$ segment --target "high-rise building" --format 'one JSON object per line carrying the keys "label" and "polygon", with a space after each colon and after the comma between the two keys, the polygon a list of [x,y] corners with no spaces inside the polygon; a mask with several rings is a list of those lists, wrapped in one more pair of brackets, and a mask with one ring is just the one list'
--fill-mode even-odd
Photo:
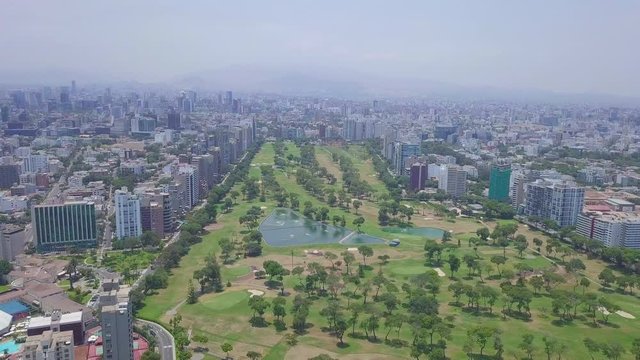
{"label": "high-rise building", "polygon": [[126,286],[120,287],[116,281],[103,283],[103,291],[100,296],[101,314],[101,322],[103,346],[103,359],[108,360],[134,360],[133,324],[132,307],[129,298],[130,287]]}
{"label": "high-rise building", "polygon": [[186,196],[187,200],[191,207],[195,206],[199,201],[200,186],[199,177],[199,173],[198,168],[190,165],[184,165],[179,168],[179,173],[183,176],[186,186]]}
{"label": "high-rise building", "polygon": [[116,190],[114,195],[115,207],[116,235],[119,239],[123,239],[133,237],[138,237],[142,235],[142,228],[140,208],[140,200],[138,195],[132,194],[129,193],[125,187],[120,190]]}
{"label": "high-rise building", "polygon": [[151,134],[155,131],[157,124],[156,118],[149,116],[142,116],[138,115],[131,118],[131,125],[130,130],[132,134]]}
{"label": "high-rise building", "polygon": [[591,239],[596,240],[608,247],[622,247],[640,249],[640,217],[636,214],[632,212],[614,211],[586,211],[578,216],[576,224],[576,232],[581,235]]}
{"label": "high-rise building", "polygon": [[21,171],[21,166],[17,164],[0,164],[0,189],[7,189],[20,182],[20,178],[19,178]]}
{"label": "high-rise building", "polygon": [[455,198],[463,196],[466,192],[467,188],[467,174],[461,167],[457,165],[448,164],[442,166],[441,175],[439,179],[439,189],[443,190],[449,195]]}
{"label": "high-rise building", "polygon": [[168,113],[168,128],[174,130],[179,130],[181,127],[181,116],[180,112],[172,111]]}
{"label": "high-rise building", "polygon": [[97,228],[94,202],[74,202],[64,204],[34,206],[32,210],[32,227],[34,232],[36,248],[37,252],[63,251],[73,247],[95,247],[97,244]]}
{"label": "high-rise building", "polygon": [[410,172],[410,186],[411,190],[416,191],[423,190],[425,187],[425,183],[428,178],[428,167],[426,163],[422,162],[416,162],[411,165]]}
{"label": "high-rise building", "polygon": [[407,175],[407,165],[406,163],[407,159],[413,156],[420,156],[420,145],[414,144],[409,144],[397,142],[395,143],[394,156],[393,163],[394,169],[397,175]]}
{"label": "high-rise building", "polygon": [[5,123],[9,122],[9,107],[5,105],[0,108],[0,112],[1,116],[0,118],[3,123]]}
{"label": "high-rise building", "polygon": [[41,154],[31,154],[23,159],[23,164],[22,168],[23,172],[29,173],[33,173],[48,172],[49,155]]}
{"label": "high-rise building", "polygon": [[489,193],[488,195],[489,199],[499,201],[508,201],[509,199],[510,182],[511,174],[511,166],[508,164],[501,164],[495,165],[491,168],[490,176]]}
{"label": "high-rise building", "polygon": [[559,227],[575,226],[578,216],[582,211],[584,200],[584,188],[578,187],[573,183],[564,181],[556,181],[541,179],[532,183],[528,183],[526,187],[526,197],[524,209],[524,214],[528,216],[534,216],[555,221]]}
{"label": "high-rise building", "polygon": [[232,91],[226,91],[225,96],[225,105],[229,107],[229,108],[232,106],[233,102],[233,96]]}
{"label": "high-rise building", "polygon": [[26,242],[24,228],[20,226],[11,224],[0,225],[0,259],[10,261],[14,261],[17,255],[24,253]]}

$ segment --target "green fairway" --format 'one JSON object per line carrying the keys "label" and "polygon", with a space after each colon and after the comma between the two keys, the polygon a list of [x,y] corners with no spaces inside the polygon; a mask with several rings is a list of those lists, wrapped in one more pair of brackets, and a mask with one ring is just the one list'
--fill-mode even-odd
{"label": "green fairway", "polygon": [[[415,287],[414,276],[432,272],[438,266],[444,273],[436,296],[439,315],[449,329],[446,354],[449,359],[466,359],[467,331],[474,326],[483,325],[498,329],[505,351],[504,358],[527,358],[519,348],[524,333],[533,335],[536,348],[534,359],[546,358],[542,337],[556,339],[566,347],[562,359],[589,359],[590,355],[583,344],[583,338],[589,337],[603,343],[620,343],[628,349],[635,338],[640,336],[640,302],[637,296],[613,291],[603,291],[593,282],[586,290],[576,285],[583,275],[595,279],[606,264],[575,253],[566,258],[579,258],[588,268],[575,275],[528,248],[520,256],[512,244],[505,248],[491,244],[473,245],[468,241],[482,225],[474,219],[455,218],[451,222],[436,213],[437,205],[421,207],[416,203],[402,201],[418,210],[411,221],[412,231],[385,231],[377,223],[377,203],[366,200],[356,215],[354,210],[328,206],[297,183],[295,173],[299,165],[288,160],[287,165],[275,171],[275,178],[281,187],[298,195],[301,209],[306,201],[316,208],[328,207],[330,220],[333,215],[344,216],[347,228],[354,230],[353,220],[361,215],[366,221],[360,228],[364,233],[387,239],[401,239],[401,245],[395,248],[384,245],[372,245],[373,256],[369,257],[357,285],[345,280],[346,268],[341,255],[349,246],[338,244],[316,244],[298,247],[285,246],[275,247],[263,242],[262,256],[241,258],[232,264],[222,266],[223,283],[230,281],[232,285],[220,293],[209,293],[201,296],[196,304],[185,304],[187,282],[203,264],[206,256],[212,252],[221,253],[217,242],[222,238],[241,238],[248,230],[238,221],[253,205],[263,209],[262,221],[277,207],[273,195],[267,191],[265,201],[238,199],[231,212],[219,215],[216,227],[203,237],[203,241],[193,246],[170,276],[168,287],[147,298],[141,316],[167,323],[174,313],[181,314],[185,326],[206,335],[209,341],[203,346],[213,350],[207,357],[219,353],[220,343],[229,342],[234,346],[231,356],[242,359],[249,350],[258,351],[266,359],[304,359],[324,352],[340,358],[357,359],[378,357],[382,359],[411,359],[412,325],[406,323],[398,333],[390,330],[389,339],[399,338],[406,343],[398,348],[383,342],[387,330],[381,317],[376,340],[370,335],[368,341],[358,319],[354,338],[350,326],[343,339],[349,346],[337,347],[337,338],[327,331],[328,320],[322,311],[330,302],[331,295],[318,290],[309,293],[304,289],[310,263],[319,263],[326,272],[338,274],[342,285],[338,298],[346,318],[351,316],[345,304],[363,304],[363,284],[369,283],[371,287],[367,294],[367,303],[381,314],[385,313],[384,303],[374,300],[377,291],[381,296],[391,290],[402,303],[393,312],[408,313],[409,294],[402,285]],[[283,276],[286,304],[285,329],[276,331],[271,307],[265,311],[265,327],[251,325],[252,310],[249,306],[249,290],[262,290],[270,303],[281,291],[279,287],[269,288],[267,280],[250,277],[250,267],[261,268],[265,260],[275,260],[290,270],[296,266],[305,268],[304,274]],[[565,290],[569,294],[580,294],[584,291],[607,297],[612,302],[639,319],[628,319],[613,313],[605,324],[601,314],[597,314],[598,324],[594,326],[584,304],[575,307],[576,316],[564,321],[554,310],[552,294],[556,290]],[[531,292],[530,278],[541,275],[545,270],[558,274],[564,281],[546,290],[542,288],[530,299],[531,318],[517,312],[501,313],[507,302],[500,285],[505,279],[500,274],[509,274],[511,283],[516,284],[519,279]],[[468,306],[467,295],[462,295],[459,305],[448,287],[456,281],[472,287],[478,284],[497,290],[498,296],[491,308],[484,299],[478,309]],[[348,149],[316,146],[316,156],[331,174],[339,168],[330,166],[329,150],[348,154],[362,170],[361,176],[374,171],[361,146],[351,145]],[[293,333],[293,299],[298,294],[312,301],[307,319],[310,325],[304,334],[297,336],[297,346],[287,345],[286,335]],[[425,256],[425,237],[440,240],[436,233],[437,229],[450,230],[454,237],[441,251],[439,264]],[[261,174],[258,164],[273,164],[274,146],[267,142],[255,158],[249,175],[259,181]],[[477,262],[478,268],[470,268],[462,261],[452,280],[448,260],[450,256]],[[525,235],[530,243],[534,237],[547,238],[520,225],[517,233]],[[364,263],[362,256],[352,249],[356,261],[350,267],[351,274],[357,274],[358,264]],[[300,157],[300,148],[287,141],[285,153]],[[383,274],[386,285],[377,289],[373,282],[379,271]],[[328,252],[338,255],[339,264],[333,264],[323,256]],[[493,340],[489,341],[484,354],[494,355]],[[492,261],[504,255],[507,263],[497,266]],[[341,188],[339,172],[336,183],[325,188]],[[628,351],[621,359],[633,359]],[[518,274],[518,268],[528,269],[526,273]],[[242,183],[233,188],[240,192]],[[490,229],[497,223],[488,223]],[[316,255],[307,251],[318,250]],[[513,221],[499,221],[503,224]],[[434,228],[428,231],[420,228]]]}

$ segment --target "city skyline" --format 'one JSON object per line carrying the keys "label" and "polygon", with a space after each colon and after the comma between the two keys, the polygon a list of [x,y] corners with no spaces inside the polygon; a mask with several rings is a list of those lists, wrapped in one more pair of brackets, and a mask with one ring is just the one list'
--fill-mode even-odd
{"label": "city skyline", "polygon": [[132,81],[147,83],[203,84],[210,85],[236,83],[237,90],[270,91],[296,90],[304,85],[330,91],[337,88],[344,93],[376,93],[385,84],[418,95],[427,92],[463,93],[482,94],[517,89],[525,95],[539,91],[582,94],[607,94],[635,98],[640,97],[640,83],[636,69],[640,54],[631,45],[637,32],[634,17],[640,5],[630,1],[611,3],[569,1],[561,4],[549,2],[485,2],[409,3],[402,7],[380,2],[353,2],[348,4],[281,2],[265,4],[254,2],[176,4],[172,2],[105,4],[89,4],[71,1],[51,3],[32,1],[7,3],[0,17],[5,36],[0,37],[0,45],[8,55],[1,73],[4,84],[58,82],[64,79],[75,79],[84,83]]}

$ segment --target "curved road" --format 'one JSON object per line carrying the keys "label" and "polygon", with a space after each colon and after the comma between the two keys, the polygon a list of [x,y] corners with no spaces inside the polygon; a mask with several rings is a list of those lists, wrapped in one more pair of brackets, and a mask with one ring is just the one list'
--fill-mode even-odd
{"label": "curved road", "polygon": [[150,334],[154,336],[156,340],[157,346],[162,360],[176,360],[175,344],[175,340],[168,330],[156,323],[140,319],[136,319],[135,321],[148,326],[150,330]]}

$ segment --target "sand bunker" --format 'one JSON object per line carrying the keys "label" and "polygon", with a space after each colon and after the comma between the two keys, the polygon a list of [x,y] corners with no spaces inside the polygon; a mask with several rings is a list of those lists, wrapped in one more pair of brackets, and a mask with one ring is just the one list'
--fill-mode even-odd
{"label": "sand bunker", "polygon": [[351,247],[347,249],[347,251],[352,252],[358,252],[358,248],[354,247]]}
{"label": "sand bunker", "polygon": [[441,277],[445,277],[446,275],[446,274],[442,269],[438,268],[434,268],[434,269],[438,274]]}
{"label": "sand bunker", "polygon": [[635,316],[627,312],[623,311],[619,310],[621,311],[616,311],[616,314],[622,317],[629,319],[635,319]]}
{"label": "sand bunker", "polygon": [[250,289],[248,290],[246,290],[250,293],[250,297],[259,296],[265,295],[264,294],[264,292],[260,290]]}
{"label": "sand bunker", "polygon": [[[624,318],[631,319],[635,319],[635,316],[627,312],[621,310],[614,312],[618,315]],[[599,307],[598,310],[599,311],[603,313],[604,315],[608,315],[611,313],[603,307]]]}

